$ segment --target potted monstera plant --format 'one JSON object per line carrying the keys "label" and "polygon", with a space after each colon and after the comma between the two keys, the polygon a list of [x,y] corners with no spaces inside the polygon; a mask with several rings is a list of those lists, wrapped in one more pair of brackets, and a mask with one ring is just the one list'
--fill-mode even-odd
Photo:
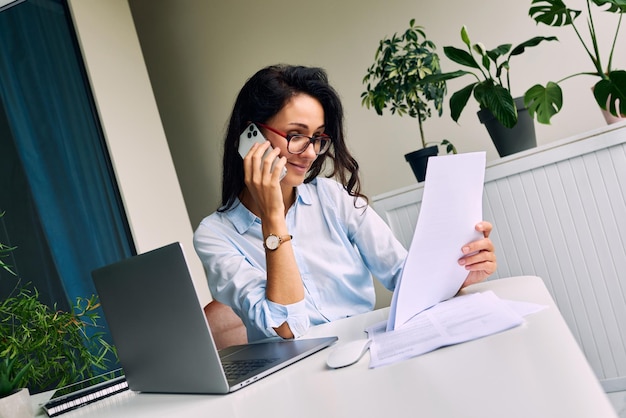
{"label": "potted monstera plant", "polygon": [[374,109],[378,115],[382,115],[384,109],[388,108],[391,114],[404,115],[417,119],[422,148],[405,155],[419,183],[425,179],[426,164],[429,157],[438,154],[438,143],[442,145],[448,153],[456,153],[456,149],[452,143],[445,139],[439,142],[433,143],[427,141],[424,132],[424,122],[435,112],[442,116],[444,99],[447,91],[445,81],[441,80],[425,83],[420,82],[426,77],[441,72],[439,57],[436,52],[436,45],[428,39],[422,26],[415,25],[415,19],[411,19],[408,28],[401,34],[396,33],[390,38],[385,37],[380,42],[375,54],[374,63],[368,68],[367,73],[363,79],[366,89],[361,95],[363,107]]}
{"label": "potted monstera plant", "polygon": [[[531,88],[525,95],[525,101],[531,113],[536,113],[548,119],[562,107],[562,92],[559,83],[572,77],[580,75],[588,75],[600,78],[593,87],[593,93],[598,106],[606,111],[605,116],[607,122],[611,123],[619,117],[626,118],[626,71],[613,69],[612,63],[622,19],[626,10],[626,0],[586,0],[586,18],[585,22],[588,32],[588,37],[586,42],[578,25],[580,17],[584,11],[570,8],[561,0],[533,0],[528,14],[538,23],[554,27],[570,27],[575,33],[586,53],[593,63],[593,71],[576,73],[566,77],[557,82],[549,82],[546,86],[538,85]],[[613,13],[616,17],[614,33],[610,39],[611,43],[608,53],[608,59],[605,64],[600,54],[601,44],[599,40],[594,19],[594,12]]]}
{"label": "potted monstera plant", "polygon": [[[23,283],[18,279],[12,293],[0,301],[0,417],[9,416],[13,418],[31,417],[35,414],[31,407],[29,393],[53,389],[97,375],[108,369],[109,353],[116,357],[115,349],[104,340],[98,324],[99,315],[97,311],[99,304],[95,295],[88,298],[78,298],[71,311],[65,312],[47,306],[40,301],[38,291],[27,283]],[[0,243],[0,270],[14,277],[15,273],[5,260],[17,248]]]}
{"label": "potted monstera plant", "polygon": [[452,119],[457,122],[472,95],[479,105],[480,109],[478,113],[479,120],[484,123],[500,155],[503,156],[536,146],[533,120],[524,109],[522,97],[516,98],[512,97],[509,73],[511,58],[525,52],[527,48],[534,47],[545,41],[557,40],[557,37],[534,37],[514,47],[510,44],[503,44],[489,50],[481,43],[471,43],[467,28],[463,26],[460,32],[461,39],[465,46],[463,49],[452,46],[444,46],[444,53],[450,60],[471,69],[430,75],[420,82],[425,83],[432,83],[454,79],[465,76],[474,77],[473,81],[450,96],[449,105]]}

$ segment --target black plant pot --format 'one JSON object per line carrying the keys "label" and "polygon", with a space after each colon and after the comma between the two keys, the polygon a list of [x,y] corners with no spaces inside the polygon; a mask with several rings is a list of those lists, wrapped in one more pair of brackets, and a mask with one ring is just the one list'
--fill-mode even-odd
{"label": "black plant pot", "polygon": [[427,147],[407,154],[405,156],[406,161],[409,163],[418,182],[422,182],[425,180],[428,158],[432,156],[436,156],[438,153],[438,146],[434,145],[434,146]]}
{"label": "black plant pot", "polygon": [[518,112],[518,123],[512,128],[506,128],[495,118],[490,110],[486,109],[481,109],[478,113],[479,121],[484,124],[500,156],[504,157],[522,151],[536,147],[536,140],[534,122],[524,105],[522,96],[514,99],[515,104]]}

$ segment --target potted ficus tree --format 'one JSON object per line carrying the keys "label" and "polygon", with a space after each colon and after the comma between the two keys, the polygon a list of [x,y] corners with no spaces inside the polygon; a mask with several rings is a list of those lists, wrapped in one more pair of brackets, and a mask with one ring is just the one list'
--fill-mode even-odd
{"label": "potted ficus tree", "polygon": [[[427,159],[431,156],[438,154],[438,144],[426,141],[423,124],[432,114],[433,110],[442,116],[444,99],[447,91],[445,81],[436,81],[429,83],[420,83],[424,78],[430,75],[440,73],[440,63],[435,44],[427,38],[423,27],[415,25],[415,19],[411,19],[409,26],[401,35],[396,33],[390,38],[385,37],[380,42],[375,54],[375,61],[368,69],[363,81],[367,90],[361,94],[363,107],[374,109],[378,115],[382,115],[385,108],[389,108],[391,114],[404,115],[417,119],[422,148],[405,155],[418,181],[424,181]],[[444,139],[440,143],[448,153],[456,153],[456,149],[450,141]]]}
{"label": "potted ficus tree", "polygon": [[[109,353],[116,357],[115,349],[105,341],[102,333],[98,332],[99,306],[96,295],[89,298],[78,298],[71,311],[67,312],[48,307],[40,301],[38,291],[27,283],[23,284],[19,278],[11,294],[0,302],[0,417],[9,416],[13,418],[32,417],[34,413],[31,408],[29,394],[60,387],[97,375],[108,369]],[[16,247],[0,244],[0,269],[15,277],[14,272],[5,260]]]}
{"label": "potted ficus tree", "polygon": [[464,25],[460,32],[461,39],[465,46],[464,50],[453,46],[444,46],[444,53],[451,60],[458,64],[469,67],[472,71],[462,70],[431,75],[423,79],[422,83],[430,83],[454,79],[468,75],[476,79],[450,96],[449,105],[452,119],[457,123],[472,94],[479,106],[478,118],[486,127],[500,155],[504,156],[536,146],[533,120],[524,109],[522,97],[516,98],[512,97],[509,73],[511,58],[525,52],[527,48],[536,46],[545,41],[557,40],[557,37],[534,37],[514,47],[510,44],[502,44],[488,51],[482,43],[471,43],[467,29]]}
{"label": "potted ficus tree", "polygon": [[[562,92],[559,83],[572,77],[580,75],[589,75],[600,78],[593,87],[593,93],[596,101],[600,108],[606,111],[605,116],[607,122],[612,123],[617,117],[626,118],[626,71],[613,69],[612,64],[614,53],[623,16],[626,11],[626,0],[585,0],[587,16],[585,23],[588,30],[588,41],[584,39],[580,29],[577,25],[577,19],[584,13],[580,10],[571,9],[561,0],[533,0],[528,14],[537,22],[554,27],[570,26],[573,30],[593,64],[594,71],[575,73],[556,82],[549,82],[546,86],[536,85],[525,94],[525,101],[531,113],[545,114],[548,119],[555,113],[552,109],[560,109],[562,105]],[[615,14],[616,18],[614,34],[610,39],[611,43],[605,67],[600,55],[600,46],[593,11]]]}

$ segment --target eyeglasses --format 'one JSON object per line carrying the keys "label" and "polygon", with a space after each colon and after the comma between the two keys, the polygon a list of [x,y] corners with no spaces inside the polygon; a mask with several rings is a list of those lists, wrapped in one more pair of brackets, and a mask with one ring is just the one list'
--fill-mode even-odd
{"label": "eyeglasses", "polygon": [[287,134],[261,123],[256,123],[257,125],[266,129],[283,137],[287,140],[287,149],[290,154],[302,154],[312,143],[316,154],[320,155],[326,152],[329,148],[331,144],[332,138],[325,134],[318,135],[311,137],[300,134]]}

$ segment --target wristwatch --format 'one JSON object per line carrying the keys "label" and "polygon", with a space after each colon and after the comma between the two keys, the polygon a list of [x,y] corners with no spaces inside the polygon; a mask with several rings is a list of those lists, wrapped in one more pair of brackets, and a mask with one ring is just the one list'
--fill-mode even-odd
{"label": "wristwatch", "polygon": [[264,244],[264,248],[268,250],[273,251],[277,249],[283,242],[286,242],[292,239],[292,235],[288,235],[278,236],[274,234],[269,234],[265,239]]}

